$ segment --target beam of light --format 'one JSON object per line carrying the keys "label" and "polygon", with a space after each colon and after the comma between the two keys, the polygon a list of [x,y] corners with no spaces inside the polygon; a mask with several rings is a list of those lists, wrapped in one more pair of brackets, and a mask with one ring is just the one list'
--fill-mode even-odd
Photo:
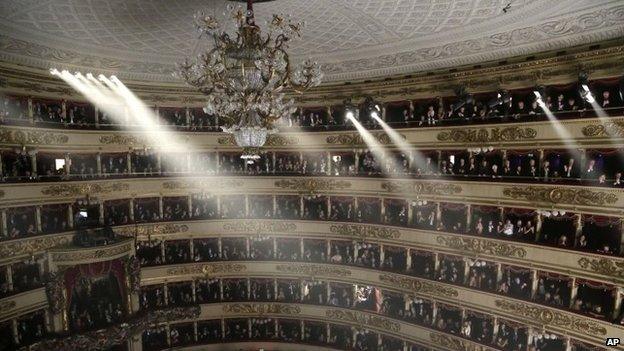
{"label": "beam of light", "polygon": [[379,123],[382,128],[390,138],[395,145],[400,149],[403,154],[408,155],[412,155],[413,159],[417,166],[419,168],[424,170],[426,167],[426,163],[424,158],[422,154],[416,149],[412,149],[410,145],[397,131],[392,128],[384,121],[379,117],[379,113],[376,111],[372,111],[371,117]]}
{"label": "beam of light", "polygon": [[379,163],[382,174],[392,176],[392,173],[387,173],[385,165],[389,164],[391,169],[398,171],[402,170],[402,165],[398,164],[397,160],[386,152],[384,148],[372,134],[362,126],[360,122],[354,117],[354,113],[348,110],[345,115],[347,120],[352,122],[360,134],[363,140]]}
{"label": "beam of light", "polygon": [[574,156],[574,158],[580,159],[580,148],[570,133],[560,122],[544,102],[541,95],[538,91],[533,91],[537,99],[536,101],[546,115],[558,136],[562,140],[566,147]]}
{"label": "beam of light", "polygon": [[186,142],[172,131],[158,123],[158,117],[154,111],[149,108],[119,80],[114,76],[110,80],[100,74],[98,81],[92,74],[83,75],[79,72],[73,74],[66,70],[60,71],[51,68],[50,73],[61,78],[70,86],[80,93],[96,107],[107,114],[120,125],[127,126],[126,117],[133,125],[131,129],[142,132],[136,136],[145,141],[143,147],[162,149],[166,151],[161,153],[161,163],[175,167],[179,160],[175,152],[185,152],[189,150]]}

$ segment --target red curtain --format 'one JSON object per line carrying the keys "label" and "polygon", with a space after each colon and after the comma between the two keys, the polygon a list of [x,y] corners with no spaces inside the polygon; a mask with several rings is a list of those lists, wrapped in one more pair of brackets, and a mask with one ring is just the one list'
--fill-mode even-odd
{"label": "red curtain", "polygon": [[69,306],[71,303],[73,288],[80,277],[90,278],[95,278],[112,273],[117,281],[123,301],[125,301],[126,294],[125,293],[125,272],[123,262],[117,258],[117,260],[79,265],[66,270],[64,276],[65,287],[67,294],[67,305]]}

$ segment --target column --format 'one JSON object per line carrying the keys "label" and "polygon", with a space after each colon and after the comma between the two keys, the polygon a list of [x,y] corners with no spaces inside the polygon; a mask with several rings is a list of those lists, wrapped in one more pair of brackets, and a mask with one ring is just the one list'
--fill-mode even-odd
{"label": "column", "polygon": [[189,107],[185,107],[185,124],[186,129],[189,129],[191,124],[190,112]]}
{"label": "column", "polygon": [[99,129],[99,109],[97,105],[93,108],[95,108],[94,113],[95,113],[94,117],[94,121],[96,129]]}
{"label": "column", "polygon": [[102,174],[102,169],[101,154],[99,151],[96,155],[96,172],[98,176],[101,176]]}
{"label": "column", "polygon": [[4,175],[3,174],[2,166],[1,168],[2,162],[2,151],[0,151],[0,179],[1,181]]}
{"label": "column", "polygon": [[331,154],[330,152],[326,152],[326,163],[327,161],[326,175],[331,176],[332,174],[332,159]]}
{"label": "column", "polygon": [[70,204],[68,206],[68,212],[67,210],[68,215],[67,216],[68,228],[72,229],[74,228],[73,213],[73,206],[74,205]]}
{"label": "column", "polygon": [[223,238],[219,237],[217,242],[218,246],[218,256],[221,260],[222,256],[222,239]]}
{"label": "column", "polygon": [[538,285],[538,278],[537,269],[536,271],[535,269],[531,271],[532,282],[531,289],[531,299],[533,300],[535,297],[537,291]]}
{"label": "column", "polygon": [[438,311],[437,301],[433,300],[435,301],[432,301],[432,320],[431,318],[432,325],[435,325],[436,320]]}
{"label": "column", "polygon": [[326,197],[327,213],[327,217],[325,217],[329,220],[331,217],[331,196],[327,195]]}
{"label": "column", "polygon": [[194,257],[194,239],[192,238],[190,238],[189,243],[189,248],[191,261],[193,261]]}
{"label": "column", "polygon": [[220,301],[223,301],[224,294],[223,290],[224,292],[223,283],[223,279],[219,279],[219,285]]}
{"label": "column", "polygon": [[578,286],[576,281],[576,277],[572,277],[570,284],[571,284],[571,288],[570,303],[569,308],[571,309],[574,304],[574,302],[576,299],[578,292]]}
{"label": "column", "polygon": [[466,220],[466,231],[470,232],[472,221],[472,206],[471,204],[467,204],[467,208],[466,213],[467,213]]}
{"label": "column", "polygon": [[574,242],[572,243],[574,247],[575,247],[579,239],[582,234],[583,230],[583,225],[582,216],[580,213],[575,215],[576,226],[575,227],[575,235]]}
{"label": "column", "polygon": [[194,341],[198,341],[198,322],[196,321],[192,323],[194,324],[193,325]]}
{"label": "column", "polygon": [[221,210],[221,197],[220,195],[216,195],[217,205],[217,215],[220,217],[222,217]]}
{"label": "column", "polygon": [[408,273],[411,269],[412,265],[411,248],[408,247],[406,253],[406,270]]}
{"label": "column", "polygon": [[622,219],[621,220],[621,224],[620,224],[622,229],[620,239],[620,244],[619,251],[620,255],[624,254],[624,218]]}
{"label": "column", "polygon": [[495,342],[497,337],[498,331],[498,317],[496,316],[494,316],[492,325],[493,325],[492,331],[493,331],[492,335],[492,339],[490,341],[493,345]]}
{"label": "column", "polygon": [[187,199],[188,209],[188,216],[189,220],[191,217],[192,219],[193,209],[192,195],[189,195]]}
{"label": "column", "polygon": [[[29,152],[31,164],[31,176],[33,177],[37,177],[38,172],[37,171],[37,150],[34,150]],[[67,154],[65,159],[66,163],[66,174],[69,174],[68,158]]]}
{"label": "column", "polygon": [[541,237],[541,232],[543,219],[543,215],[540,213],[538,213],[536,222],[535,241],[535,242],[539,242],[539,241]]}
{"label": "column", "polygon": [[439,171],[442,160],[442,152],[441,150],[437,150],[437,166]]}
{"label": "column", "polygon": [[384,245],[382,244],[380,244],[380,258],[379,267],[383,267],[383,263],[385,259],[385,254]]}
{"label": "column", "polygon": [[275,217],[277,212],[277,199],[275,194],[273,194],[272,197],[272,211],[273,217]]}
{"label": "column", "polygon": [[[192,294],[192,300],[195,304],[196,300],[196,281],[194,278],[191,282]],[[192,240],[191,241],[192,243]]]}
{"label": "column", "polygon": [[134,198],[130,198],[129,205],[129,219],[132,223],[133,222],[135,221],[134,214],[134,207],[135,200]]}
{"label": "column", "polygon": [[434,254],[434,271],[433,269],[434,276],[438,274],[437,273],[439,267],[440,261],[439,254],[440,253],[436,252]]}
{"label": "column", "polygon": [[359,153],[357,150],[353,150],[354,156],[354,173],[357,174],[359,173]]}
{"label": "column", "polygon": [[132,168],[132,157],[131,152],[128,152],[126,156],[127,156],[127,169],[128,173],[132,173],[135,171]]}
{"label": "column", "polygon": [[384,104],[382,104],[381,113],[381,119],[384,121],[386,121],[387,110],[387,106],[384,102]]}
{"label": "column", "polygon": [[162,220],[164,215],[164,210],[163,199],[162,195],[160,196],[159,197],[159,219]]}
{"label": "column", "polygon": [[466,284],[467,284],[469,275],[470,266],[467,258],[465,257],[463,258],[464,272],[464,279],[463,283]]}
{"label": "column", "polygon": [[278,256],[277,251],[277,238],[275,237],[272,238],[273,250],[273,256],[276,260]]}
{"label": "column", "polygon": [[380,216],[382,223],[386,223],[385,216],[386,211],[385,210],[385,201],[386,201],[384,197],[381,198],[381,203],[380,207],[381,211],[381,216]]}
{"label": "column", "polygon": [[[165,305],[168,305],[169,303],[169,298],[168,300],[169,294],[168,290],[168,286],[165,282],[164,287],[164,292],[163,296],[164,296]],[[164,247],[161,241],[161,246],[163,253],[163,257],[164,255]]]}
{"label": "column", "polygon": [[42,233],[42,229],[41,210],[41,206],[39,205],[35,207],[35,211],[36,229],[37,233]]}
{"label": "column", "polygon": [[69,153],[65,153],[64,157],[65,161],[65,168],[64,166],[65,175],[68,176],[71,174],[71,160],[70,155]]}
{"label": "column", "polygon": [[0,224],[1,228],[0,229],[1,230],[0,232],[4,237],[8,237],[7,217],[6,209],[2,209],[1,211],[0,209],[0,219],[1,223]]}
{"label": "column", "polygon": [[104,225],[104,205],[103,201],[99,201],[98,205],[99,207],[99,223],[100,225]]}
{"label": "column", "polygon": [[249,216],[249,195],[246,194],[244,197],[245,205],[245,217],[248,218]]}
{"label": "column", "polygon": [[498,287],[500,284],[502,279],[503,273],[502,268],[502,264],[500,263],[496,263],[496,286]]}
{"label": "column", "polygon": [[[165,241],[163,240],[161,240],[159,246],[160,244],[161,255],[163,259],[163,262],[166,262],[166,256],[165,245]],[[165,294],[165,298],[167,298],[167,294]],[[165,290],[166,292],[166,289]]]}
{"label": "column", "polygon": [[303,218],[304,210],[305,209],[304,206],[304,199],[302,194],[300,197],[300,218]]}
{"label": "column", "polygon": [[31,124],[34,124],[34,108],[33,104],[32,97],[29,96],[28,99],[28,117],[30,121]]}
{"label": "column", "polygon": [[413,217],[414,213],[413,212],[413,208],[412,204],[408,202],[408,222],[407,220],[408,226],[411,226],[413,222]]}
{"label": "column", "polygon": [[11,265],[6,265],[5,268],[5,272],[7,279],[7,287],[8,291],[13,291],[14,287],[13,286],[12,267]]}
{"label": "column", "polygon": [[[65,99],[61,100],[61,116],[65,121],[67,118],[67,104],[65,100],[63,100]],[[73,115],[72,118],[69,122],[69,123],[73,123]]]}
{"label": "column", "polygon": [[436,204],[436,223],[438,223],[439,224],[442,218],[441,205],[440,201],[439,203],[438,201]]}
{"label": "column", "polygon": [[614,306],[613,320],[619,316],[619,312],[622,306],[623,301],[624,297],[624,287],[620,287],[622,286],[616,288],[616,296]]}
{"label": "column", "polygon": [[275,174],[276,164],[276,154],[274,150],[272,153],[271,151],[271,159],[272,169],[271,173],[274,174]]}
{"label": "column", "polygon": [[19,336],[17,324],[17,320],[15,318],[11,320],[11,326],[13,339],[16,345],[19,344]]}

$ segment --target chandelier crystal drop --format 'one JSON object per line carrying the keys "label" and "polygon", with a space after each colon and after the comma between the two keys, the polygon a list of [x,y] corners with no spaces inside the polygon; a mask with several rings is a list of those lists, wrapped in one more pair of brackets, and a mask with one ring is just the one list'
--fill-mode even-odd
{"label": "chandelier crystal drop", "polygon": [[296,23],[280,15],[273,15],[268,24],[268,30],[265,34],[255,23],[253,8],[253,0],[247,0],[247,11],[240,8],[229,8],[237,31],[233,34],[227,33],[217,19],[200,11],[195,16],[195,23],[201,34],[211,38],[214,43],[212,48],[200,55],[193,62],[188,59],[178,65],[175,75],[207,96],[205,111],[210,114],[218,116],[223,131],[232,134],[238,146],[244,148],[244,158],[256,158],[258,149],[264,145],[270,134],[277,132],[274,125],[277,120],[288,117],[295,112],[294,100],[285,98],[284,90],[290,90],[300,93],[321,83],[322,73],[318,63],[307,60],[297,67],[293,69],[287,50],[290,40],[301,37],[300,32],[303,27],[303,22]]}

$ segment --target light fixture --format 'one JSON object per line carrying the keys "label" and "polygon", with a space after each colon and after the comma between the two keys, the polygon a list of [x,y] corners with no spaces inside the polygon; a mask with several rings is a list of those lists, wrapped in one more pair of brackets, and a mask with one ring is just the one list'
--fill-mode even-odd
{"label": "light fixture", "polygon": [[176,75],[207,96],[205,112],[218,116],[223,130],[234,135],[235,142],[245,149],[246,156],[256,155],[258,149],[264,145],[269,135],[276,132],[274,123],[281,118],[290,116],[295,110],[294,100],[285,98],[284,90],[289,89],[300,93],[321,83],[322,74],[318,63],[307,60],[297,69],[293,69],[287,50],[290,40],[299,36],[304,23],[295,23],[279,15],[273,15],[268,26],[268,32],[262,33],[260,27],[256,25],[253,7],[253,0],[247,0],[247,12],[240,7],[230,8],[237,32],[230,36],[213,16],[200,12],[195,15],[195,22],[199,32],[213,39],[214,47],[199,56],[195,62],[187,60],[179,65]]}

